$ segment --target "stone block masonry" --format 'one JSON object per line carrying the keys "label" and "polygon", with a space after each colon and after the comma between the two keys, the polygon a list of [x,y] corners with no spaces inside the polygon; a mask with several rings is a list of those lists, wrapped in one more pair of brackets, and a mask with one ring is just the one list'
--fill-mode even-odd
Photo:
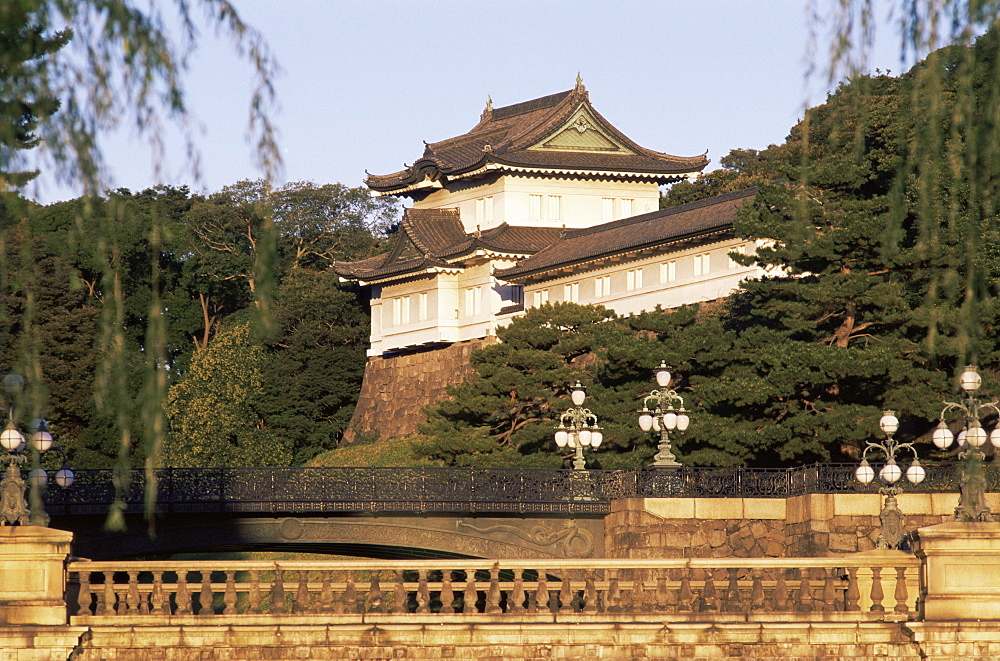
{"label": "stone block masonry", "polygon": [[457,343],[436,349],[369,359],[357,405],[343,438],[346,443],[405,437],[417,433],[417,427],[425,421],[424,408],[446,396],[446,386],[461,383],[471,372],[470,356],[475,350],[496,342],[495,337]]}

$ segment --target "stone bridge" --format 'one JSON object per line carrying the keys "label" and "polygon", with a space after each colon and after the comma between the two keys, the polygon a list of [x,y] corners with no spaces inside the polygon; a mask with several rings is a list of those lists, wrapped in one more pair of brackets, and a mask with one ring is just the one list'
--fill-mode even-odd
{"label": "stone bridge", "polygon": [[[822,521],[818,505],[795,505],[805,497],[829,494],[866,499],[862,512],[878,513],[878,494],[853,479],[853,465],[821,464],[795,469],[694,468],[593,471],[529,469],[383,468],[252,468],[166,469],[156,472],[155,517],[144,517],[147,475],[135,470],[118,478],[107,470],[80,470],[70,491],[50,490],[46,505],[54,527],[74,532],[74,554],[94,560],[224,550],[264,550],[307,551],[378,558],[576,558],[619,557],[650,544],[659,549],[674,546],[676,555],[692,552],[701,539],[714,548],[726,543],[729,555],[810,555],[830,546],[831,535],[854,536],[858,521],[840,521],[841,534]],[[951,488],[950,473],[938,474],[931,468],[923,487],[927,499]],[[104,529],[110,505],[123,511],[127,530],[115,533]],[[664,502],[654,514],[639,514],[648,498]],[[928,501],[913,505],[909,512],[933,510]],[[918,521],[925,525],[943,520],[938,514]],[[826,504],[831,524],[837,509]],[[951,501],[935,508],[947,513]],[[128,485],[117,494],[112,484]],[[873,527],[865,516],[865,532]]]}

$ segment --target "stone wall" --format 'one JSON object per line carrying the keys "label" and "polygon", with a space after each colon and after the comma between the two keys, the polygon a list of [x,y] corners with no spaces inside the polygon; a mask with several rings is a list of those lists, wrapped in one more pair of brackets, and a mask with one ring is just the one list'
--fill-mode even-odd
{"label": "stone wall", "polygon": [[[742,657],[765,661],[812,659],[851,659],[855,661],[939,659],[995,660],[1000,651],[995,632],[982,644],[951,642],[935,647],[945,654],[927,654],[920,644],[913,641],[905,624],[889,622],[842,623],[787,622],[726,623],[722,615],[711,621],[678,623],[629,618],[619,622],[583,617],[531,623],[490,622],[487,615],[483,621],[427,624],[398,622],[343,624],[333,615],[329,625],[257,625],[145,627],[93,627],[73,656],[74,661],[258,661],[299,661],[313,659],[415,660],[540,661],[552,659],[571,661],[630,661],[646,659],[683,659],[689,661]],[[968,654],[951,656],[960,644]]]}
{"label": "stone wall", "polygon": [[358,403],[344,436],[344,441],[350,443],[392,438],[400,438],[417,433],[417,426],[426,420],[422,408],[441,399],[448,385],[460,383],[471,372],[470,357],[473,351],[494,342],[496,338],[484,338],[450,345],[435,349],[384,357],[371,357],[367,364]]}
{"label": "stone wall", "polygon": [[[613,501],[611,513],[605,519],[605,553],[611,558],[744,557],[813,557],[873,550],[880,530],[879,514],[883,498],[877,494],[812,494],[785,499],[743,498],[641,498]],[[897,498],[905,517],[904,526],[907,531],[950,521],[959,496],[953,493],[932,494],[902,494]],[[1000,511],[1000,494],[988,494],[988,503],[994,511]]]}

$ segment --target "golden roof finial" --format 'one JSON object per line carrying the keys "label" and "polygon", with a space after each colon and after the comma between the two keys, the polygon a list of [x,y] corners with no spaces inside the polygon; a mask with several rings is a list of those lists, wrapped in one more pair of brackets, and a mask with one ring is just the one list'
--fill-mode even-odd
{"label": "golden roof finial", "polygon": [[576,79],[576,87],[578,90],[583,88],[583,83],[581,74],[579,70]]}

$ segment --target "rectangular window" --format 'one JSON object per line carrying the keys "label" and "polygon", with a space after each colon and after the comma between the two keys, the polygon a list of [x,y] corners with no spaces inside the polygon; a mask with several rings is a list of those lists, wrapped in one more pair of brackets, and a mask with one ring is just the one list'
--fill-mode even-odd
{"label": "rectangular window", "polygon": [[482,197],[475,202],[476,206],[475,217],[477,225],[483,223],[485,214],[485,201]]}
{"label": "rectangular window", "polygon": [[625,218],[629,217],[633,215],[633,199],[626,198],[620,200],[621,205],[621,209],[620,218]]}
{"label": "rectangular window", "polygon": [[418,294],[418,315],[420,321],[426,321],[428,317],[428,294],[426,292]]}
{"label": "rectangular window", "polygon": [[704,254],[694,256],[694,276],[707,275],[710,273],[710,253],[702,253]]}
{"label": "rectangular window", "polygon": [[533,299],[534,307],[539,307],[547,303],[549,299],[549,292],[546,288],[546,290],[540,290],[533,292]]}
{"label": "rectangular window", "polygon": [[566,302],[578,303],[579,299],[579,283],[564,284],[564,289],[563,300]]}
{"label": "rectangular window", "polygon": [[643,269],[635,269],[627,271],[627,276],[626,287],[628,291],[632,291],[640,289],[643,287]]}
{"label": "rectangular window", "polygon": [[494,212],[494,198],[491,196],[485,198],[484,205],[484,211],[483,224],[489,224],[493,222]]}
{"label": "rectangular window", "polygon": [[610,295],[611,291],[611,276],[600,276],[595,278],[595,297],[602,297]]}
{"label": "rectangular window", "polygon": [[742,265],[735,261],[732,257],[733,254],[744,255],[746,254],[746,245],[735,246],[735,248],[729,252],[728,269],[736,269],[741,267]]}
{"label": "rectangular window", "polygon": [[401,322],[401,298],[392,298],[392,325],[399,325]]}
{"label": "rectangular window", "polygon": [[465,314],[467,317],[481,314],[482,299],[481,292],[482,287],[473,287],[465,289]]}
{"label": "rectangular window", "polygon": [[408,324],[410,321],[410,296],[405,296],[401,298],[401,324]]}
{"label": "rectangular window", "polygon": [[660,264],[660,283],[672,282],[676,281],[676,260],[671,260],[671,261]]}
{"label": "rectangular window", "polygon": [[562,219],[561,196],[557,195],[550,195],[548,198],[548,220],[553,221],[557,221]]}
{"label": "rectangular window", "polygon": [[614,220],[614,198],[602,198],[602,216],[603,222],[609,222]]}
{"label": "rectangular window", "polygon": [[529,220],[535,220],[533,221],[541,220],[542,199],[542,195],[529,194],[529,203],[528,214]]}

